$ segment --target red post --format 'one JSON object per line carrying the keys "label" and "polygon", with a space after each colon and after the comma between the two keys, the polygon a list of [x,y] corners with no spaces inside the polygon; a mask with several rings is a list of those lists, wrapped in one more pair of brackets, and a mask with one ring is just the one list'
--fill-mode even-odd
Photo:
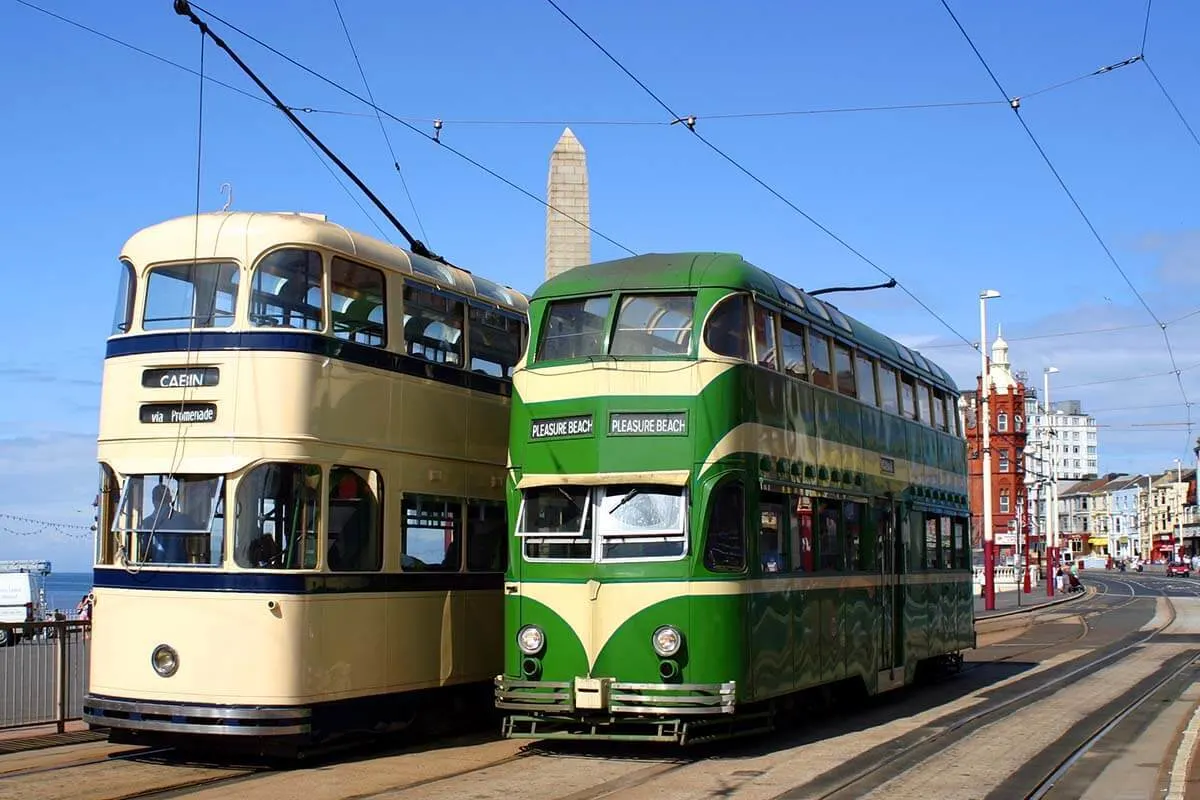
{"label": "red post", "polygon": [[994,560],[994,554],[993,550],[994,544],[990,539],[983,542],[984,558],[984,588],[985,610],[995,610]]}
{"label": "red post", "polygon": [[1047,575],[1046,583],[1047,591],[1047,597],[1053,597],[1055,593],[1056,576],[1056,572],[1058,560],[1058,549],[1053,547],[1046,547],[1046,559],[1047,565],[1046,569]]}

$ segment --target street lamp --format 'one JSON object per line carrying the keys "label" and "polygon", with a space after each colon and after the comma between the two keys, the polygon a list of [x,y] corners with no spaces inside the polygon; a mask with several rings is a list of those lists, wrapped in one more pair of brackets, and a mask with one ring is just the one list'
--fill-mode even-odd
{"label": "street lamp", "polygon": [[989,408],[990,382],[987,353],[986,300],[1001,297],[1000,292],[990,289],[979,292],[981,329],[980,346],[981,370],[980,382],[981,410],[979,422],[982,431],[983,531],[984,579],[985,591],[985,610],[995,610],[995,600],[991,468],[990,439],[991,415]]}
{"label": "street lamp", "polygon": [[1045,415],[1045,424],[1043,428],[1046,441],[1046,448],[1049,458],[1049,482],[1047,488],[1046,506],[1045,547],[1047,569],[1046,582],[1048,598],[1053,596],[1056,582],[1055,570],[1059,561],[1057,529],[1057,496],[1056,455],[1054,451],[1049,382],[1050,375],[1060,372],[1057,367],[1049,366],[1044,368],[1043,410]]}

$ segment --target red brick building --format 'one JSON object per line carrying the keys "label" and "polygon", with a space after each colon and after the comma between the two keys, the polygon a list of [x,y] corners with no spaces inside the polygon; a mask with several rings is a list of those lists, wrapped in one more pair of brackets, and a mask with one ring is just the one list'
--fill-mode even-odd
{"label": "red brick building", "polygon": [[[1018,515],[1023,546],[1029,529],[1029,511],[1024,478],[1024,453],[1027,436],[1025,414],[1025,385],[1014,376],[1009,362],[1007,342],[999,334],[993,346],[989,370],[990,393],[989,398],[991,463],[992,527],[996,542],[998,563],[1003,563],[1007,556],[1015,554]],[[967,416],[967,438],[970,506],[972,517],[972,541],[975,548],[982,549],[983,475],[981,405],[979,401],[980,383],[975,392],[962,395],[971,412]]]}

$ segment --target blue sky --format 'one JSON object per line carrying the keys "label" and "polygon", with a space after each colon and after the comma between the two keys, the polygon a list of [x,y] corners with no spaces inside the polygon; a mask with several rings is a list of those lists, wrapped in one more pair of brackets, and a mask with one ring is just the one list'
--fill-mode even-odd
{"label": "blue sky", "polygon": [[[978,291],[999,288],[988,319],[1003,324],[1015,364],[1040,380],[1044,365],[1059,366],[1053,397],[1080,399],[1099,419],[1102,470],[1158,470],[1192,454],[1185,431],[1146,425],[1187,419],[1173,376],[1077,385],[1170,370],[1161,333],[1114,269],[1004,104],[716,120],[714,114],[998,100],[999,94],[939,2],[725,3],[561,0],[563,7],[682,115],[696,114],[706,136],[896,277],[972,342],[978,338]],[[195,209],[197,78],[7,0],[0,0],[0,88],[9,256],[0,265],[11,311],[0,323],[8,344],[0,358],[0,513],[84,525],[91,523],[99,383],[122,243],[137,229]],[[340,0],[378,104],[424,128],[441,117],[443,139],[538,195],[544,195],[548,153],[567,122],[588,150],[593,226],[635,251],[728,250],[808,288],[883,280],[876,272],[713,154],[677,125],[595,125],[587,121],[664,122],[664,112],[544,2],[409,4]],[[1024,99],[1021,113],[1150,307],[1165,322],[1200,309],[1200,148],[1176,117],[1141,63]],[[543,271],[545,209],[411,132],[387,123],[430,245],[459,264],[522,289],[534,289]],[[317,211],[376,236],[377,214],[366,218],[278,111],[211,83],[206,87],[201,208],[221,208],[220,183],[231,182],[237,209]],[[952,3],[1008,93],[1025,95],[1139,54],[1146,8],[1140,1]],[[209,0],[206,7],[361,93],[361,83],[331,0],[312,0],[283,15],[268,5]],[[37,4],[192,68],[199,67],[199,34],[163,0],[102,5],[42,0]],[[964,385],[973,384],[979,357],[898,290],[836,299],[844,310],[938,359]],[[1145,55],[1187,118],[1200,126],[1200,54],[1190,37],[1200,24],[1200,6],[1159,1],[1153,7]],[[418,228],[373,117],[312,113],[304,119],[368,181],[410,228]],[[292,105],[360,114],[367,109],[216,24],[241,55]],[[87,567],[90,544],[63,533],[16,536],[34,527],[0,517],[0,558],[50,556],[59,570]],[[1200,313],[1167,326],[1180,368],[1200,364]],[[205,57],[209,75],[255,92],[227,57],[209,45]],[[1182,373],[1189,399],[1200,398],[1200,367]],[[622,251],[596,238],[593,259],[620,257]],[[549,125],[471,124],[480,120],[545,120]],[[1112,333],[1034,338],[1056,333],[1119,327]]]}

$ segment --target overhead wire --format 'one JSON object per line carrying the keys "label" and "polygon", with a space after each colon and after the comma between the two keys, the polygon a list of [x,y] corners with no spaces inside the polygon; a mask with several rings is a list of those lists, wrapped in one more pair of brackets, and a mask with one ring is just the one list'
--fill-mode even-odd
{"label": "overhead wire", "polygon": [[546,0],[557,12],[670,115],[673,124],[681,124],[713,152],[752,180],[862,261],[889,279],[896,282],[896,286],[969,347],[977,349],[975,345],[894,276],[800,207],[720,148],[707,139],[696,129],[694,116],[682,117],[673,109],[557,4],[554,0]]}
{"label": "overhead wire", "polygon": [[[1020,103],[1013,100],[1010,104],[1016,118],[1046,165],[1110,261],[1135,297],[1161,330],[1169,360],[1180,392],[1187,407],[1189,427],[1191,423],[1191,406],[1167,328],[1167,324],[1160,319],[1131,280],[1096,227],[1071,190],[1037,138],[1020,113]],[[991,67],[957,17],[946,0],[939,0],[1002,96],[1010,98]]]}
{"label": "overhead wire", "polygon": [[[1125,382],[1160,377],[1180,377],[1181,373],[1188,372],[1195,369],[1200,368],[1200,362],[1180,368],[1182,369],[1121,376],[1059,386],[1058,389],[1065,389],[1112,383]],[[1185,398],[1183,404],[1189,408],[1194,404]]]}
{"label": "overhead wire", "polygon": [[[392,160],[393,165],[400,179],[411,209],[421,231],[423,240],[429,242],[428,238],[411,193],[379,111],[375,108],[375,116]],[[337,0],[332,0],[340,22],[369,99],[373,105],[375,101],[361,61],[358,54],[339,4]]]}
{"label": "overhead wire", "polygon": [[[1011,342],[1029,341],[1097,334],[1127,331],[1155,327],[1150,323],[1145,323],[1103,328],[1095,328],[1070,331],[1062,331],[1050,333],[1013,337],[1005,336],[1006,341]],[[920,347],[922,351],[932,349],[942,349],[961,346],[956,343],[936,344],[924,345]]]}
{"label": "overhead wire", "polygon": [[[703,114],[693,115],[697,121],[756,119],[800,116],[827,115],[991,106],[1007,104],[1000,100],[964,100],[954,101],[854,106],[807,109],[791,109]],[[383,113],[390,121],[424,125],[503,126],[527,126],[582,127],[589,126],[670,127],[674,122],[661,120],[617,119],[453,118],[406,116],[394,116]],[[196,70],[171,59],[25,0],[13,0],[18,4],[125,48],[200,78]],[[287,106],[293,112],[377,119],[381,112],[376,108],[369,113],[343,109],[319,108],[308,106]],[[269,107],[274,107],[270,100],[206,74],[202,79]],[[1105,67],[1019,96],[1023,101],[1102,73]]]}
{"label": "overhead wire", "polygon": [[545,207],[558,213],[618,248],[632,255],[638,255],[635,251],[551,204],[493,170],[441,140],[439,133],[429,134],[341,84],[302,63],[257,37],[199,5],[191,2],[192,7],[330,86],[364,104],[445,150]]}
{"label": "overhead wire", "polygon": [[1142,60],[1148,72],[1157,86],[1196,145],[1200,148],[1200,138],[1186,118],[1183,113],[1154,70],[1147,59],[1143,56]]}

